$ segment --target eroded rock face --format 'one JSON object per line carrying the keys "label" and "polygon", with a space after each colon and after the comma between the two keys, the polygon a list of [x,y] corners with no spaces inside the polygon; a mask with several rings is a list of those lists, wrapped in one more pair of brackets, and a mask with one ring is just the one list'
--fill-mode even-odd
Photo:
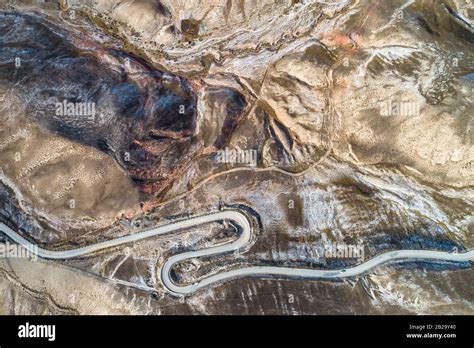
{"label": "eroded rock face", "polygon": [[[116,49],[88,42],[89,47],[83,48],[84,42],[75,43],[81,38],[73,37],[41,18],[17,13],[3,13],[1,45],[5,51],[1,58],[3,62],[1,75],[5,88],[11,88],[11,93],[17,96],[28,116],[55,133],[80,143],[114,155],[119,163],[129,171],[133,180],[139,183],[147,193],[158,194],[170,184],[169,178],[198,152],[200,146],[196,142],[196,97],[189,84],[184,79],[155,69],[143,60]],[[229,137],[246,104],[245,99],[236,91],[215,88],[210,93],[217,93],[218,102],[224,106],[219,117],[223,117],[215,142],[216,147],[221,147]],[[17,62],[17,68],[11,62]]]}
{"label": "eroded rock face", "polygon": [[[270,138],[262,148],[262,164],[279,166],[294,171],[308,166],[331,152],[348,161],[361,164],[393,164],[413,168],[434,183],[455,182],[460,185],[472,185],[472,119],[469,115],[472,104],[472,50],[473,36],[467,3],[460,1],[431,2],[421,0],[406,4],[401,1],[381,4],[337,1],[325,3],[284,1],[278,2],[219,2],[198,7],[194,2],[156,1],[153,6],[140,1],[124,1],[115,7],[113,1],[102,0],[95,3],[95,8],[119,26],[120,32],[131,40],[135,40],[122,25],[130,26],[139,33],[137,41],[151,50],[158,43],[160,51],[153,57],[169,69],[178,71],[189,70],[206,81],[222,75],[240,81],[243,91],[256,98],[254,119],[265,113],[265,126]],[[156,19],[153,25],[142,25],[133,18],[152,10]],[[184,19],[195,24],[192,39],[179,25]],[[134,14],[128,18],[123,14],[132,9]]]}
{"label": "eroded rock face", "polygon": [[[474,160],[472,123],[473,49],[472,8],[465,12],[466,1],[208,1],[81,0],[74,19],[63,5],[47,11],[33,5],[0,14],[0,99],[0,153],[1,181],[14,189],[0,191],[0,215],[46,245],[65,246],[91,244],[99,238],[128,233],[131,227],[148,228],[168,217],[214,212],[226,205],[242,204],[253,208],[263,224],[262,230],[256,231],[255,244],[239,257],[232,254],[189,262],[176,269],[176,278],[184,283],[240,263],[325,268],[347,267],[355,261],[327,260],[321,256],[326,242],[364,243],[368,257],[395,249],[469,250],[473,246]],[[189,302],[178,308],[173,298],[150,304],[150,312],[190,313],[237,313],[243,309],[253,315],[256,307],[272,313],[472,313],[472,292],[465,288],[473,274],[467,263],[454,272],[448,266],[434,264],[423,269],[413,264],[405,269],[384,268],[355,284],[247,279],[191,296]],[[205,227],[161,241],[151,240],[133,248],[132,256],[122,264],[123,250],[112,251],[110,260],[94,259],[70,264],[134,285],[156,286],[158,297],[166,295],[154,277],[165,256],[180,251],[182,237],[194,249],[235,238],[234,232]],[[225,149],[253,150],[258,152],[257,164],[218,162],[216,152]],[[287,293],[303,289],[308,295],[289,306]],[[142,307],[132,300],[129,308],[116,309],[122,313]],[[86,103],[81,110],[69,109],[69,103]],[[243,306],[236,308],[233,301],[243,293]],[[48,291],[62,300],[59,290],[53,286]],[[92,308],[75,305],[81,313],[90,313]],[[54,227],[49,235],[36,218],[49,227]],[[69,227],[80,229],[78,240]]]}
{"label": "eroded rock face", "polygon": [[391,23],[385,23],[385,13],[375,7],[371,12],[371,19],[354,36],[354,46],[334,69],[333,77],[337,81],[333,96],[339,124],[337,131],[339,141],[335,151],[338,156],[357,163],[405,166],[414,168],[432,182],[458,186],[473,185],[471,164],[474,159],[473,145],[472,91],[473,85],[468,76],[474,69],[473,38],[472,26],[452,13],[451,3],[418,1],[395,13]]}
{"label": "eroded rock face", "polygon": [[[196,126],[195,96],[187,82],[181,78],[155,70],[142,60],[113,48],[93,46],[89,49],[82,49],[74,46],[74,41],[79,39],[69,37],[40,18],[16,13],[3,13],[1,22],[4,35],[0,39],[2,49],[8,50],[2,56],[3,64],[1,74],[6,87],[12,89],[10,93],[15,94],[24,107],[26,115],[55,133],[85,145],[95,147],[104,152],[111,154],[131,173],[132,179],[144,185],[150,182],[162,181],[164,175],[170,175],[179,163],[180,158],[194,155],[189,150]],[[157,161],[165,153],[176,161]],[[10,63],[16,59],[20,66],[15,68]]]}

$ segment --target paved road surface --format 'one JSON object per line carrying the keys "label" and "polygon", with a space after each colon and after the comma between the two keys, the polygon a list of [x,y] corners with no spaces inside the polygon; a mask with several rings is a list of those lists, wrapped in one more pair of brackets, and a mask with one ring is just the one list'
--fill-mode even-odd
{"label": "paved road surface", "polygon": [[161,279],[165,287],[172,293],[176,295],[186,295],[191,294],[201,289],[223,281],[248,276],[266,277],[271,276],[312,279],[338,279],[355,276],[367,272],[381,264],[395,261],[428,260],[461,262],[474,260],[474,250],[463,253],[452,253],[440,251],[422,250],[398,250],[384,253],[356,266],[344,269],[332,270],[325,270],[269,266],[256,266],[239,268],[221,272],[204,278],[194,283],[182,286],[174,283],[170,277],[170,272],[173,266],[178,262],[193,258],[220,254],[232,252],[240,249],[249,243],[252,231],[251,225],[248,217],[238,210],[226,210],[183,220],[111,240],[75,249],[60,251],[56,251],[39,248],[5,225],[0,222],[0,230],[28,250],[45,259],[67,259],[87,255],[105,249],[180,230],[199,225],[217,221],[228,220],[240,227],[241,233],[238,239],[228,243],[195,251],[184,252],[170,257],[164,264],[160,271]]}

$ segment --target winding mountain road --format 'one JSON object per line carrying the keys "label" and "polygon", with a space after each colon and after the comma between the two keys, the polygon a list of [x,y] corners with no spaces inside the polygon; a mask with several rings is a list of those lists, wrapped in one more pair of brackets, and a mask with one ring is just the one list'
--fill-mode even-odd
{"label": "winding mountain road", "polygon": [[402,250],[386,252],[356,266],[344,269],[330,270],[324,270],[269,266],[255,266],[239,268],[221,272],[214,274],[188,285],[177,285],[170,277],[171,270],[176,263],[193,258],[223,254],[241,249],[250,242],[252,230],[249,218],[243,213],[238,210],[226,210],[218,212],[195,217],[142,231],[137,233],[75,249],[60,251],[43,249],[33,244],[4,224],[0,222],[0,231],[32,253],[42,258],[49,259],[70,259],[90,254],[108,248],[114,247],[152,237],[166,234],[180,230],[212,222],[227,220],[240,227],[241,231],[240,237],[231,242],[216,246],[193,251],[184,252],[171,256],[163,265],[160,272],[161,279],[166,289],[174,295],[189,295],[201,289],[223,281],[248,276],[257,276],[261,277],[276,276],[293,278],[316,279],[340,279],[354,276],[365,273],[378,266],[385,263],[397,261],[424,260],[462,262],[474,260],[474,250],[463,253],[452,253],[440,251],[424,250]]}

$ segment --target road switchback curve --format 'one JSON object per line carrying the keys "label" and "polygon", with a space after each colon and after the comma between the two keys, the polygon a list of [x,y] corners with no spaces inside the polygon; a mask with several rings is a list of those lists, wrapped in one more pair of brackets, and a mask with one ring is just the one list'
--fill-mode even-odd
{"label": "road switchback curve", "polygon": [[244,267],[220,272],[203,278],[191,284],[185,285],[176,284],[170,277],[171,271],[175,264],[189,259],[202,257],[219,255],[240,250],[250,242],[252,234],[252,225],[248,216],[239,210],[233,209],[194,217],[138,232],[133,234],[75,249],[58,251],[43,249],[32,243],[4,224],[0,222],[0,231],[32,253],[44,259],[69,259],[87,255],[101,250],[118,246],[208,223],[219,221],[230,221],[241,229],[240,235],[235,241],[216,246],[193,251],[187,251],[174,255],[167,259],[161,268],[160,273],[161,280],[166,289],[171,293],[179,296],[192,294],[201,289],[229,280],[248,276],[265,277],[271,276],[289,278],[318,279],[340,279],[352,277],[365,273],[382,264],[393,262],[426,260],[437,261],[465,262],[474,260],[474,251],[459,253],[430,250],[401,250],[385,252],[370,259],[356,266],[343,269],[327,270],[272,266],[256,266]]}

